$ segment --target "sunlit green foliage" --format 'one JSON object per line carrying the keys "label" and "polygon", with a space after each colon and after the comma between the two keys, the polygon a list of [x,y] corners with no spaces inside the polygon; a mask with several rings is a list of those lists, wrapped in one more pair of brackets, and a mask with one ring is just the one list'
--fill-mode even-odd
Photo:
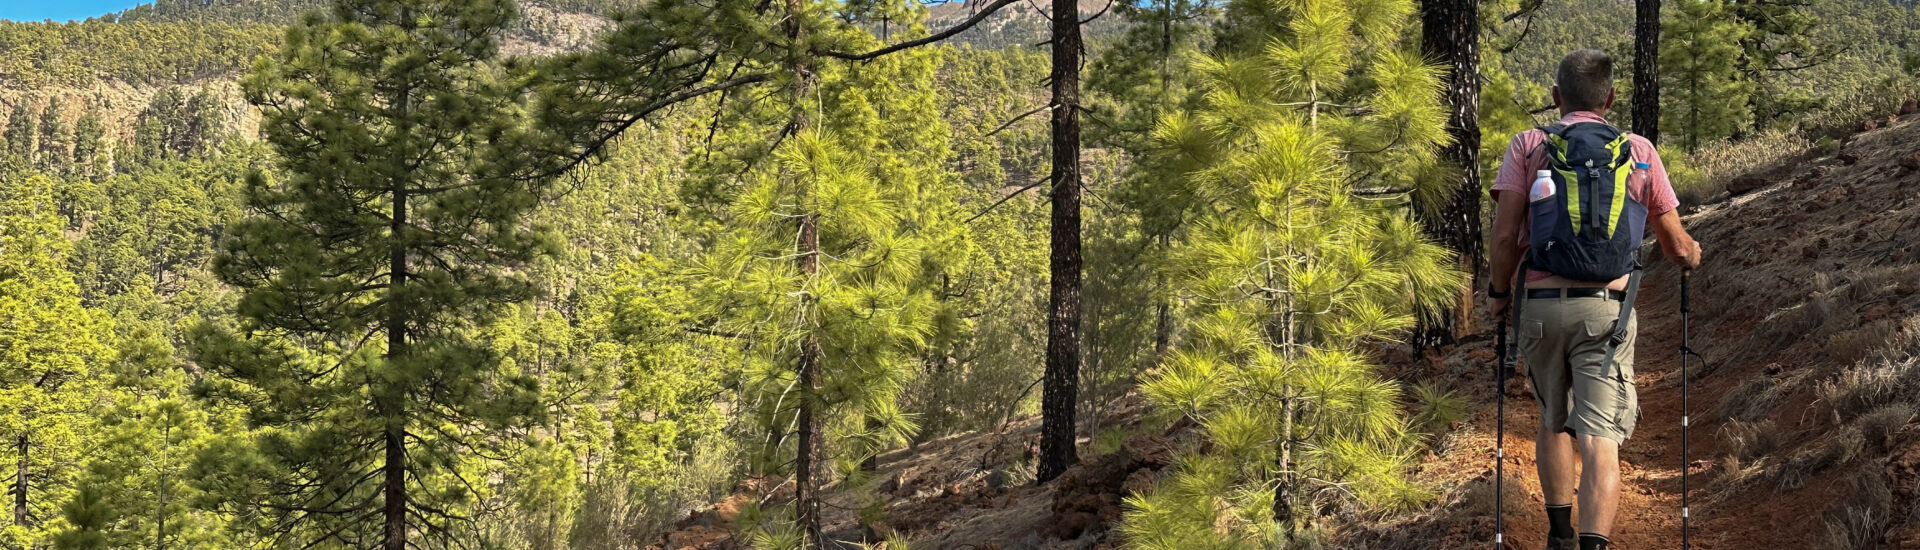
{"label": "sunlit green foliage", "polygon": [[196,331],[197,361],[224,380],[223,396],[248,407],[252,438],[220,445],[199,457],[224,506],[256,511],[245,526],[251,538],[394,548],[421,537],[441,545],[470,537],[472,506],[493,492],[481,470],[504,459],[501,434],[542,418],[538,379],[512,370],[476,331],[508,305],[531,299],[536,292],[517,270],[552,247],[548,232],[525,223],[542,196],[544,182],[508,178],[526,145],[512,91],[494,77],[495,37],[491,34],[512,15],[512,5],[500,1],[438,2],[342,0],[327,18],[312,16],[289,31],[283,51],[243,82],[250,100],[263,109],[266,139],[277,151],[280,171],[250,175],[246,190],[251,217],[233,224],[214,269],[224,282],[240,289],[239,322],[231,328],[211,324]]}
{"label": "sunlit green foliage", "polygon": [[1174,270],[1196,303],[1186,339],[1163,369],[1146,380],[1141,389],[1160,410],[1197,420],[1213,443],[1211,451],[1190,453],[1157,491],[1133,497],[1123,529],[1140,548],[1274,547],[1294,538],[1309,514],[1295,511],[1352,503],[1371,511],[1413,506],[1427,496],[1402,473],[1416,441],[1399,386],[1379,375],[1364,349],[1412,326],[1417,308],[1448,300],[1463,282],[1444,249],[1427,241],[1400,201],[1382,200],[1376,188],[1408,193],[1443,138],[1444,113],[1437,104],[1437,69],[1425,65],[1399,41],[1413,4],[1391,0],[1311,0],[1265,18],[1285,22],[1254,50],[1243,45],[1214,56],[1193,59],[1204,98],[1194,111],[1169,115],[1154,133],[1161,150],[1147,159],[1147,168],[1176,178],[1201,204],[1187,245],[1173,255]]}
{"label": "sunlit green foliage", "polygon": [[17,483],[24,478],[26,495],[10,491],[5,522],[0,529],[0,548],[45,548],[66,525],[61,510],[73,492],[79,462],[87,456],[105,386],[99,366],[111,359],[112,323],[104,314],[81,305],[79,288],[65,266],[73,245],[65,238],[52,193],[53,179],[40,174],[8,179],[8,186],[0,191],[0,449],[4,449],[7,477]]}
{"label": "sunlit green foliage", "polygon": [[1747,127],[1753,114],[1747,103],[1754,90],[1753,84],[1740,69],[1740,43],[1755,31],[1732,14],[1721,0],[1678,0],[1677,13],[1665,20],[1661,48],[1663,103],[1661,128],[1670,140],[1690,152],[1703,144],[1727,137]]}
{"label": "sunlit green foliage", "polygon": [[258,57],[271,53],[282,32],[273,26],[191,22],[169,23],[113,23],[98,21],[63,23],[29,23],[0,21],[0,56],[0,81],[11,87],[32,89],[50,86],[91,86],[102,76],[135,85],[186,83],[198,79],[232,74],[247,68]]}

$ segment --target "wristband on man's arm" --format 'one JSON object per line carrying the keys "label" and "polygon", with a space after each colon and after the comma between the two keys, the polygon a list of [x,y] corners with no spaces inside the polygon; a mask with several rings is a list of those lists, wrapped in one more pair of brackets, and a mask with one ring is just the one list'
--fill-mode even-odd
{"label": "wristband on man's arm", "polygon": [[1488,286],[1488,296],[1493,299],[1505,299],[1511,297],[1511,289],[1508,291],[1498,291],[1491,285]]}

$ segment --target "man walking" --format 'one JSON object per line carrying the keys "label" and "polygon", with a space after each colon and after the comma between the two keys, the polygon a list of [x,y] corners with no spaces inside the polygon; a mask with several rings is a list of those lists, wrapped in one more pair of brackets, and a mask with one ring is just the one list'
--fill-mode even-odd
{"label": "man walking", "polygon": [[[1634,259],[1649,221],[1666,258],[1687,270],[1699,266],[1702,250],[1681,226],[1676,195],[1652,143],[1606,124],[1605,115],[1614,102],[1613,61],[1604,51],[1580,50],[1567,55],[1558,66],[1553,96],[1562,116],[1557,124],[1521,133],[1511,140],[1491,192],[1497,204],[1489,294],[1495,315],[1506,315],[1513,304],[1516,334],[1540,410],[1541,423],[1536,443],[1537,465],[1550,522],[1548,550],[1605,550],[1616,517],[1619,488],[1619,446],[1630,436],[1639,413],[1632,368],[1635,337],[1633,306],[1640,273]],[[1573,471],[1576,450],[1584,465],[1578,487],[1579,529],[1571,522],[1576,489]]]}

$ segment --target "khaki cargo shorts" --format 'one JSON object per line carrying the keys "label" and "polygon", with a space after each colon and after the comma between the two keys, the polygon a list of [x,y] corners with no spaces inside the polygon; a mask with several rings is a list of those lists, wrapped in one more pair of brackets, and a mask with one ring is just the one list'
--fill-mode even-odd
{"label": "khaki cargo shorts", "polygon": [[1632,434],[1639,412],[1632,368],[1638,317],[1629,319],[1625,340],[1616,352],[1613,372],[1603,372],[1611,330],[1619,312],[1620,302],[1599,297],[1524,299],[1518,330],[1518,345],[1527,366],[1543,425],[1575,434],[1589,434],[1622,443]]}

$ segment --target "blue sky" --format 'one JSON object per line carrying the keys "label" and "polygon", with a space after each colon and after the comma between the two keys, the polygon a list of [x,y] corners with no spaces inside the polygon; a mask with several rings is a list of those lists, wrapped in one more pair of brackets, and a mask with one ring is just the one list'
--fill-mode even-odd
{"label": "blue sky", "polygon": [[78,20],[124,10],[151,0],[0,0],[0,19],[19,21],[41,21],[47,19],[58,21]]}

